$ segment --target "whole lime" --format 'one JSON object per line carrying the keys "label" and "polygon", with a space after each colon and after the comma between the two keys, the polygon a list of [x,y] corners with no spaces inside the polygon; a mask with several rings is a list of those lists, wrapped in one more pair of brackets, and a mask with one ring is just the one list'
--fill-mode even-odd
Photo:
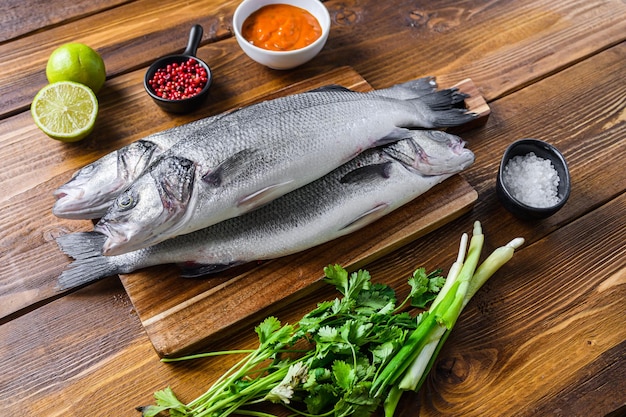
{"label": "whole lime", "polygon": [[67,43],[55,49],[49,57],[46,69],[46,75],[49,82],[68,81],[78,82],[91,88],[94,93],[98,92],[106,80],[106,72],[104,62],[101,56],[94,50],[85,44],[79,43]]}

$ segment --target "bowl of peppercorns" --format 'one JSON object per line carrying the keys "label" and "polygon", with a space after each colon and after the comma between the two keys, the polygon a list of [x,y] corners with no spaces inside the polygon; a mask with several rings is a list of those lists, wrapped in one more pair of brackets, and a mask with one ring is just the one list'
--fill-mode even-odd
{"label": "bowl of peppercorns", "polygon": [[196,56],[197,50],[201,40],[203,32],[202,26],[195,25],[191,28],[187,46],[182,54],[165,56],[154,62],[148,69],[144,78],[144,86],[146,91],[150,96],[163,110],[173,113],[188,113],[196,109],[206,100],[212,81],[212,73],[208,65]]}

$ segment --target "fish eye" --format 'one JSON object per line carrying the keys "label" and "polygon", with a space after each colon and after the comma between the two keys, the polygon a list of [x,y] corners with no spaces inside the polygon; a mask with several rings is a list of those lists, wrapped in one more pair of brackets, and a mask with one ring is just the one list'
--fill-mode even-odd
{"label": "fish eye", "polygon": [[71,177],[71,180],[78,178],[76,177],[88,175],[96,168],[92,165],[94,164],[89,164],[78,170],[73,173]]}
{"label": "fish eye", "polygon": [[93,164],[89,164],[78,170],[72,175],[72,179],[76,178],[80,176],[84,176],[91,175],[92,173],[95,169],[95,165]]}
{"label": "fish eye", "polygon": [[93,164],[86,165],[86,166],[81,169],[83,170],[81,170],[83,174],[88,174],[95,170],[95,164],[91,163]]}
{"label": "fish eye", "polygon": [[126,194],[121,195],[117,201],[117,204],[120,209],[126,210],[133,207],[134,206],[136,202],[132,195],[130,193],[126,193]]}

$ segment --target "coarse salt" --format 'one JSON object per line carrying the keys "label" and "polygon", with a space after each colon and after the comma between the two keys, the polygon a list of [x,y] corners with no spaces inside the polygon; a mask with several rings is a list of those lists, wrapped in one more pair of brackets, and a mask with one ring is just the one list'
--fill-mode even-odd
{"label": "coarse salt", "polygon": [[505,167],[503,175],[503,182],[506,187],[514,198],[529,206],[540,208],[550,207],[556,205],[560,200],[558,196],[558,187],[560,179],[556,170],[550,160],[538,157],[533,151],[526,155],[512,157]]}

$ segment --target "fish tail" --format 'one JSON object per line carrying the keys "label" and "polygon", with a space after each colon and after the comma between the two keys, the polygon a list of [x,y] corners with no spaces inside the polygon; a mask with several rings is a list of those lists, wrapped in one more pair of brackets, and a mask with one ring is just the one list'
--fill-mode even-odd
{"label": "fish tail", "polygon": [[62,251],[69,256],[75,259],[61,274],[58,279],[57,287],[62,290],[67,290],[119,273],[119,267],[111,262],[109,258],[102,255],[102,246],[107,237],[97,232],[80,232],[60,236],[56,241]]}
{"label": "fish tail", "polygon": [[428,94],[421,96],[420,100],[433,110],[438,111],[457,108],[463,103],[465,99],[469,97],[468,95],[461,92],[456,88],[447,88],[449,89],[444,89]]}
{"label": "fish tail", "polygon": [[439,111],[434,112],[434,116],[433,127],[441,128],[459,126],[472,121],[476,119],[479,116],[475,113],[462,109],[452,108],[454,109],[450,109]]}

